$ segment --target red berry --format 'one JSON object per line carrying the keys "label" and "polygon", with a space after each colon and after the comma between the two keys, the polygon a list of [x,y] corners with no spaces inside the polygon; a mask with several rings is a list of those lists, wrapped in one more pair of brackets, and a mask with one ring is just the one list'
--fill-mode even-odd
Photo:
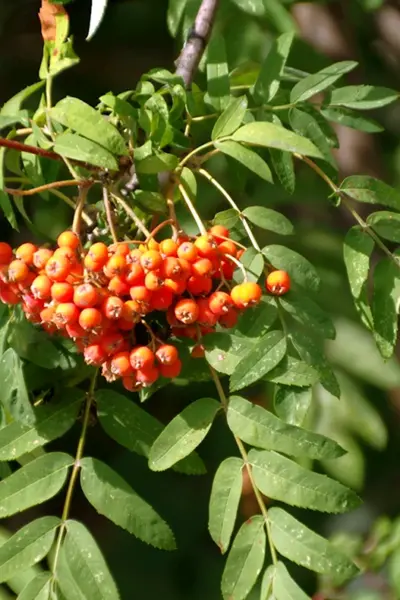
{"label": "red berry", "polygon": [[197,249],[198,253],[201,257],[210,258],[216,255],[217,243],[213,237],[214,236],[207,235],[202,235],[197,238],[194,243]]}
{"label": "red berry", "polygon": [[38,275],[34,280],[31,285],[31,290],[34,297],[45,300],[49,300],[52,296],[51,291],[52,293],[52,288],[53,282],[45,275]]}
{"label": "red berry", "polygon": [[7,264],[11,261],[13,256],[13,252],[11,246],[5,242],[0,242],[0,264]]}
{"label": "red berry", "polygon": [[45,271],[49,278],[55,281],[65,281],[71,270],[71,265],[67,258],[62,256],[56,257],[54,254],[48,261],[45,267]]}
{"label": "red berry", "polygon": [[125,377],[134,373],[129,359],[129,351],[123,351],[117,353],[112,357],[110,365],[111,372],[115,375],[121,377]]}
{"label": "red berry", "polygon": [[152,292],[144,286],[134,286],[130,288],[130,295],[135,304],[135,311],[138,313],[143,315],[148,313],[151,309],[151,305],[150,305],[152,297]]}
{"label": "red berry", "polygon": [[145,271],[152,271],[160,268],[163,261],[163,259],[161,255],[158,251],[154,250],[149,250],[143,253],[140,262],[141,265]]}
{"label": "red berry", "polygon": [[266,281],[266,288],[271,294],[279,296],[285,294],[289,291],[291,286],[291,282],[289,274],[285,271],[281,270],[277,270],[272,272],[267,276]]}
{"label": "red berry", "polygon": [[180,373],[182,368],[182,364],[179,358],[172,364],[161,364],[159,368],[160,374],[162,376],[166,378],[173,378],[178,377]]}
{"label": "red berry", "polygon": [[29,266],[33,265],[34,255],[37,250],[37,246],[31,243],[25,243],[18,247],[15,254],[17,259],[21,260]]}
{"label": "red berry", "polygon": [[125,340],[121,333],[115,332],[104,335],[99,342],[102,348],[106,353],[108,355],[112,355],[123,350],[125,344]]}
{"label": "red berry", "polygon": [[95,344],[92,344],[84,348],[83,352],[85,361],[87,364],[95,366],[101,366],[105,362],[107,358],[107,354],[99,343]]}
{"label": "red berry", "polygon": [[105,316],[109,319],[114,320],[118,320],[122,315],[124,304],[123,300],[116,296],[110,296],[105,299],[102,306],[102,311]]}
{"label": "red berry", "polygon": [[150,305],[151,310],[164,311],[168,309],[171,305],[173,301],[173,294],[172,290],[165,286],[160,289],[156,291],[152,292],[151,300]]}
{"label": "red berry", "polygon": [[224,240],[224,238],[229,238],[230,236],[229,230],[225,227],[221,225],[215,225],[210,228],[209,232],[218,243],[222,243]]}
{"label": "red berry", "polygon": [[179,247],[177,251],[177,254],[179,258],[188,260],[190,262],[194,262],[198,257],[198,251],[196,247],[193,243],[192,243],[188,241],[182,243]]}
{"label": "red berry", "polygon": [[102,314],[98,309],[94,308],[84,308],[81,312],[79,318],[79,323],[83,329],[87,331],[99,329],[102,324],[103,319]]}
{"label": "red berry", "polygon": [[52,256],[53,254],[53,250],[46,248],[40,248],[38,249],[37,249],[33,256],[33,265],[39,270],[44,269],[48,261]]}
{"label": "red berry", "polygon": [[145,370],[140,370],[136,371],[136,376],[137,382],[143,386],[143,387],[147,387],[151,385],[158,379],[159,375],[159,371],[157,367],[154,366],[150,368]]}
{"label": "red berry", "polygon": [[76,287],[74,293],[73,300],[76,305],[81,308],[91,308],[95,306],[99,303],[100,297],[99,293],[97,288],[87,282]]}
{"label": "red berry", "polygon": [[24,281],[28,277],[29,273],[29,269],[27,265],[23,261],[19,260],[13,260],[10,264],[8,270],[8,275],[11,282],[20,283]]}
{"label": "red berry", "polygon": [[150,348],[146,346],[138,346],[132,350],[130,354],[130,363],[132,367],[136,370],[147,370],[153,366],[155,358],[154,352]]}
{"label": "red berry", "polygon": [[193,276],[188,279],[187,284],[187,289],[191,294],[195,295],[207,294],[211,291],[212,287],[212,281],[210,277],[206,276]]}
{"label": "red berry", "polygon": [[195,322],[199,314],[199,308],[195,300],[188,299],[182,299],[176,304],[175,309],[175,315],[177,319],[187,325]]}
{"label": "red berry", "polygon": [[217,291],[212,294],[209,298],[209,304],[210,310],[214,313],[219,316],[227,312],[232,305],[233,307],[233,302],[231,296],[226,293],[221,291]]}
{"label": "red berry", "polygon": [[67,247],[71,248],[75,250],[79,247],[79,238],[77,234],[71,231],[65,231],[59,235],[57,239],[57,243],[59,247]]}
{"label": "red berry", "polygon": [[53,319],[57,326],[63,327],[65,325],[77,322],[80,316],[80,312],[78,308],[75,304],[71,302],[61,303],[56,307]]}
{"label": "red berry", "polygon": [[172,365],[179,357],[178,351],[176,347],[172,345],[168,344],[164,344],[159,347],[155,354],[157,359],[161,364],[168,365]]}

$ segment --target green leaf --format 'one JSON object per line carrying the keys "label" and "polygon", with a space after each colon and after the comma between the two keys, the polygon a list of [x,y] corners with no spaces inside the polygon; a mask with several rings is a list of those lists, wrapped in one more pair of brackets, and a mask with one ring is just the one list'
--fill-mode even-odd
{"label": "green leaf", "polygon": [[[162,424],[151,415],[124,396],[112,390],[97,390],[96,395],[97,414],[101,425],[108,435],[127,449],[148,458],[151,447],[164,428]],[[206,470],[204,463],[196,453],[192,453],[171,467],[176,471],[188,474],[204,474]]]}
{"label": "green leaf", "polygon": [[320,151],[324,158],[333,168],[337,170],[336,162],[332,154],[331,147],[328,141],[326,134],[313,114],[307,111],[301,110],[297,108],[292,108],[289,113],[289,120],[291,126],[295,132],[311,140]]}
{"label": "green leaf", "polygon": [[271,563],[267,568],[264,573],[261,583],[261,587],[260,600],[277,600],[272,594],[272,586],[273,578],[275,574],[275,565]]}
{"label": "green leaf", "polygon": [[297,33],[297,25],[288,8],[282,4],[281,0],[263,0],[263,3],[266,16],[274,28],[279,32],[290,32]]}
{"label": "green leaf", "polygon": [[290,249],[280,245],[268,245],[262,249],[262,253],[275,268],[284,270],[288,272],[292,280],[302,287],[314,291],[318,291],[320,286],[320,278],[314,266],[305,258],[296,252]]}
{"label": "green leaf", "polygon": [[262,65],[257,79],[254,85],[252,92],[255,99],[259,104],[268,103],[274,98],[280,87],[280,77],[287,60],[294,38],[294,34],[290,32],[281,35],[273,41],[267,56]]}
{"label": "green leaf", "polygon": [[280,418],[289,424],[298,426],[299,428],[304,422],[312,403],[312,388],[310,387],[304,389],[299,387],[280,385],[278,385],[275,390],[274,403],[275,411]]}
{"label": "green leaf", "polygon": [[329,103],[330,106],[344,106],[348,108],[354,108],[358,110],[369,110],[383,107],[394,102],[399,99],[399,94],[394,90],[383,87],[378,87],[367,85],[351,85],[335,89],[331,92]]}
{"label": "green leaf", "polygon": [[141,498],[121,476],[105,463],[96,459],[87,457],[81,460],[81,474],[80,479],[82,489],[87,499],[98,512],[146,543],[161,549],[171,550],[176,548],[174,537],[170,528],[167,524],[147,502]]}
{"label": "green leaf", "polygon": [[17,114],[10,116],[6,115],[2,115],[0,110],[0,130],[7,128],[13,125],[21,123],[22,125],[27,126],[29,125],[29,116],[27,110],[20,110]]}
{"label": "green leaf", "polygon": [[309,598],[291,577],[285,565],[279,561],[275,566],[275,570],[273,578],[272,590],[276,600],[311,600]]}
{"label": "green leaf", "polygon": [[363,290],[365,284],[367,280],[370,266],[370,258],[375,245],[373,239],[359,226],[354,226],[349,230],[344,239],[343,254],[351,291],[354,298],[359,298]]}
{"label": "green leaf", "polygon": [[263,179],[269,182],[272,182],[272,176],[271,171],[267,163],[254,151],[239,143],[232,141],[216,141],[214,146],[223,153],[235,159],[251,171],[259,176]]}
{"label": "green leaf", "polygon": [[374,229],[379,236],[387,240],[398,243],[400,242],[400,215],[389,211],[379,211],[369,215],[367,219],[367,224]]}
{"label": "green leaf", "polygon": [[265,10],[263,4],[263,0],[233,0],[234,3],[243,11],[251,15],[261,16],[264,15]]}
{"label": "green leaf", "polygon": [[218,372],[230,375],[234,372],[241,359],[249,353],[254,348],[254,341],[247,338],[237,336],[226,333],[217,332],[206,335],[203,339],[203,344],[205,348],[205,354],[207,362]]}
{"label": "green leaf", "polygon": [[282,214],[274,210],[261,206],[246,207],[242,214],[253,223],[263,229],[277,233],[281,235],[292,235],[294,231],[293,226],[289,220]]}
{"label": "green leaf", "polygon": [[49,552],[54,540],[56,529],[61,522],[59,518],[50,516],[40,518],[32,521],[23,527],[8,539],[5,543],[0,546],[0,582],[4,582],[10,579],[15,575],[40,561]]}
{"label": "green leaf", "polygon": [[6,148],[2,147],[0,150],[0,208],[11,225],[14,229],[18,230],[18,226],[14,210],[10,200],[9,196],[3,189],[5,185],[4,176],[4,163]]}
{"label": "green leaf", "polygon": [[379,351],[384,358],[390,358],[393,354],[397,340],[398,322],[398,316],[400,305],[400,267],[388,258],[384,258],[379,261],[375,267],[373,276],[374,284],[374,289],[372,305],[372,311],[374,323],[374,335]]}
{"label": "green leaf", "polygon": [[243,460],[236,457],[229,457],[222,462],[218,468],[214,478],[211,493],[209,507],[209,521],[208,526],[211,537],[220,549],[222,554],[227,551],[236,520],[237,512],[242,492],[242,470],[244,465]]}
{"label": "green leaf", "polygon": [[[240,262],[244,267],[246,271],[248,280],[253,282],[257,282],[263,272],[265,264],[263,255],[251,246],[245,250],[241,257]],[[243,270],[238,267],[234,273],[233,279],[238,283],[244,281]]]}
{"label": "green leaf", "polygon": [[319,380],[319,374],[312,366],[291,356],[286,355],[280,364],[264,377],[264,379],[273,383],[289,386],[295,386],[304,387],[311,386]]}
{"label": "green leaf", "polygon": [[136,168],[138,173],[145,174],[156,174],[162,171],[170,171],[174,170],[177,166],[179,161],[178,157],[172,154],[168,154],[163,152],[158,152],[158,153],[147,156],[141,160],[136,159],[135,162]]}
{"label": "green leaf", "polygon": [[28,508],[44,502],[58,493],[63,486],[67,478],[68,473],[68,469],[74,462],[72,457],[67,454],[60,452],[53,452],[38,457],[19,469],[11,475],[0,482],[0,518],[15,514]]}
{"label": "green leaf", "polygon": [[99,112],[78,98],[67,96],[60,101],[50,110],[50,117],[60,123],[68,129],[71,129],[80,135],[98,144],[108,150],[111,154],[124,155],[128,154],[125,142],[123,138],[116,128]]}
{"label": "green leaf", "polygon": [[215,140],[221,137],[228,136],[236,131],[242,123],[248,104],[246,95],[235,98],[231,98],[230,102],[227,107],[217,120],[212,130],[211,139]]}
{"label": "green leaf", "polygon": [[237,366],[230,379],[230,390],[235,391],[243,388],[257,381],[270,371],[282,360],[286,353],[286,340],[281,331],[271,331],[257,341],[250,354],[244,357]]}
{"label": "green leaf", "polygon": [[268,511],[271,529],[272,540],[278,552],[290,560],[315,572],[328,575],[338,575],[349,578],[357,574],[358,569],[349,559],[325,539],[306,527],[281,508],[273,507]]}
{"label": "green leaf", "polygon": [[20,91],[5,103],[0,110],[0,116],[7,116],[14,115],[18,114],[22,106],[23,102],[27,99],[44,85],[44,81],[40,81],[29,86]]}
{"label": "green leaf", "polygon": [[179,31],[179,28],[186,9],[187,0],[170,0],[168,6],[167,21],[168,29],[172,37],[176,37]]}
{"label": "green leaf", "polygon": [[337,123],[343,126],[351,128],[368,133],[377,133],[382,131],[385,129],[374,120],[361,115],[356,111],[342,107],[338,108],[330,107],[321,110],[321,115],[330,121]]}
{"label": "green leaf", "polygon": [[89,163],[89,164],[114,171],[118,171],[118,163],[112,154],[107,150],[98,144],[76,134],[66,132],[57,136],[54,146],[54,151],[64,157]]}
{"label": "green leaf", "polygon": [[254,585],[261,571],[264,562],[266,538],[264,527],[264,518],[261,516],[255,516],[244,522],[236,536],[227,559],[221,582],[221,589],[224,600],[243,600],[247,597]]}
{"label": "green leaf", "polygon": [[138,204],[140,208],[144,210],[147,213],[153,214],[158,212],[159,213],[165,213],[167,209],[165,198],[163,195],[158,192],[143,190],[137,190],[134,194],[134,204]]}
{"label": "green leaf", "polygon": [[0,363],[0,379],[2,387],[1,403],[14,419],[26,425],[30,425],[34,423],[35,417],[33,408],[30,402],[23,374],[22,366],[22,362],[18,355],[12,348],[8,348],[1,358]]}
{"label": "green leaf", "polygon": [[338,398],[340,398],[340,388],[337,379],[331,366],[326,359],[323,353],[323,349],[315,338],[304,331],[294,331],[296,330],[290,332],[290,338],[301,359],[318,371],[321,383],[325,389]]}
{"label": "green leaf", "polygon": [[51,579],[52,575],[48,572],[39,573],[39,574],[28,582],[19,595],[17,600],[49,600],[50,595],[51,583]]}
{"label": "green leaf", "polygon": [[64,543],[65,556],[68,563],[71,575],[80,589],[84,598],[90,598],[90,600],[119,600],[120,597],[116,586],[108,567],[96,542],[86,527],[82,524],[73,520],[66,521],[67,531]]}
{"label": "green leaf", "polygon": [[340,187],[340,189],[345,191],[351,197],[360,202],[371,204],[380,204],[396,210],[400,210],[400,192],[378,179],[368,176],[363,176],[356,175],[345,178]]}
{"label": "green leaf", "polygon": [[334,325],[329,315],[322,309],[310,298],[300,293],[290,292],[279,298],[279,303],[286,312],[291,315],[293,319],[297,321],[309,331],[325,338],[331,339],[335,339],[336,333]]}
{"label": "green leaf", "polygon": [[290,96],[290,102],[293,103],[302,102],[308,99],[333,85],[335,82],[345,74],[357,67],[358,63],[354,61],[342,61],[331,65],[314,74],[309,75],[300,81],[292,88]]}
{"label": "green leaf", "polygon": [[264,297],[257,306],[249,310],[244,311],[239,317],[236,326],[232,329],[233,334],[253,338],[253,337],[258,338],[264,335],[274,323],[277,317],[277,307],[275,303],[271,303],[268,299]]}
{"label": "green leaf", "polygon": [[221,112],[228,106],[230,99],[230,87],[229,72],[226,55],[226,50],[224,38],[220,35],[214,34],[211,39],[207,49],[207,64],[206,68],[207,76],[207,93],[204,100],[213,107],[216,111]]}
{"label": "green leaf", "polygon": [[245,143],[252,145],[273,148],[290,152],[318,158],[323,158],[319,149],[309,140],[281,126],[265,121],[259,121],[246,124],[240,128],[232,135],[232,140]]}
{"label": "green leaf", "polygon": [[252,449],[249,454],[249,460],[252,466],[252,472],[258,489],[266,496],[286,503],[290,505],[331,513],[342,513],[358,507],[361,503],[360,498],[350,489],[324,475],[319,474],[302,467],[293,461],[275,452],[264,450],[260,451]]}
{"label": "green leaf", "polygon": [[167,469],[180,460],[190,454],[201,442],[207,434],[217,413],[221,408],[220,403],[211,398],[201,398],[188,406],[169,423],[155,441],[150,451],[149,458],[149,466],[151,470],[158,471]]}
{"label": "green leaf", "polygon": [[92,0],[90,17],[89,30],[85,41],[90,41],[93,37],[99,28],[104,16],[107,6],[108,0]]}
{"label": "green leaf", "polygon": [[38,406],[35,410],[35,422],[29,425],[26,425],[19,421],[13,421],[0,430],[0,460],[14,460],[38,447],[43,446],[49,442],[63,435],[72,427],[76,420],[84,397],[84,393],[77,389],[66,389],[56,403],[52,401],[49,405]]}
{"label": "green leaf", "polygon": [[257,447],[280,452],[297,457],[305,456],[316,459],[327,458],[334,458],[342,456],[345,452],[337,443],[330,439],[320,435],[286,423],[265,409],[238,396],[232,396],[229,400],[227,415],[227,422],[233,433],[246,443]]}
{"label": "green leaf", "polygon": [[[75,580],[73,576],[65,554],[65,547],[63,544],[60,549],[56,570],[57,585],[60,592],[62,593],[61,600],[87,600],[87,597],[85,596]],[[47,598],[42,600],[49,600]]]}

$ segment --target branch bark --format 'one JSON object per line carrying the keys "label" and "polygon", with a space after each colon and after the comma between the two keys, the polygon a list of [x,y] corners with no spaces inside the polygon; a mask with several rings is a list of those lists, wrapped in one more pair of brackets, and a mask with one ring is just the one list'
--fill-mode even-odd
{"label": "branch bark", "polygon": [[215,19],[220,0],[202,0],[199,10],[196,17],[194,25],[184,46],[176,62],[176,74],[183,78],[186,88],[190,87],[195,74],[207,44]]}

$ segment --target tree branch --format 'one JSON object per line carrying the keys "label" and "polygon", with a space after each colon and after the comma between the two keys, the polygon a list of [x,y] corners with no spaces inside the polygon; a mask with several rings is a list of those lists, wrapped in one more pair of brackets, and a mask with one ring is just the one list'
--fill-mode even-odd
{"label": "tree branch", "polygon": [[214,22],[219,4],[219,0],[202,0],[199,10],[196,17],[194,25],[184,46],[176,62],[176,74],[182,77],[186,87],[190,87],[196,71],[206,47]]}

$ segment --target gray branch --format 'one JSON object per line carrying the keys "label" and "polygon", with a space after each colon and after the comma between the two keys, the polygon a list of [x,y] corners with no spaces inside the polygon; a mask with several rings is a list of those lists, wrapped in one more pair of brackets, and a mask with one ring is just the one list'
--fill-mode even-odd
{"label": "gray branch", "polygon": [[193,28],[176,62],[176,74],[183,78],[186,88],[190,86],[206,47],[212,29],[219,3],[219,0],[203,0],[197,14]]}

